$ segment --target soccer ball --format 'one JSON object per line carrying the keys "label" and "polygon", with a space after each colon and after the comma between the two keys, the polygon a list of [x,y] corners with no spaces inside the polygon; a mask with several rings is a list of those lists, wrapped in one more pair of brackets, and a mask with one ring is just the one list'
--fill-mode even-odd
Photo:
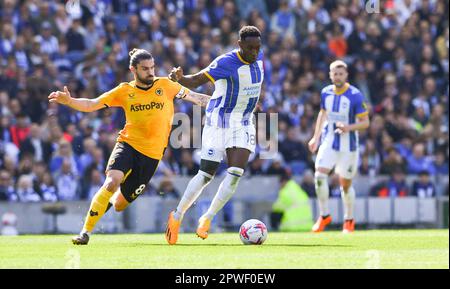
{"label": "soccer ball", "polygon": [[266,226],[264,223],[256,219],[251,219],[246,221],[241,225],[239,233],[241,241],[246,245],[255,244],[260,245],[264,243],[264,242],[267,238],[268,234]]}

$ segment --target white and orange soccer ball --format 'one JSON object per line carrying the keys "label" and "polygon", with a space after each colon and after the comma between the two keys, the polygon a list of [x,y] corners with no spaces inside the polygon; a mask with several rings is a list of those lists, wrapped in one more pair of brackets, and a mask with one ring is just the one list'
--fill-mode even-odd
{"label": "white and orange soccer ball", "polygon": [[243,243],[243,244],[248,245],[254,244],[255,245],[259,245],[263,244],[266,239],[267,239],[268,233],[266,225],[262,222],[256,219],[249,219],[242,224],[239,232],[240,238]]}

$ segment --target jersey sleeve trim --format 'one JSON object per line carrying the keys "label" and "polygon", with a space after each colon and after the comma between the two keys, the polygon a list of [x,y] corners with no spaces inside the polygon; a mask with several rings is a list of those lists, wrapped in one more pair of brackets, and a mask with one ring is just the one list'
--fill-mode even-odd
{"label": "jersey sleeve trim", "polygon": [[206,70],[204,73],[211,81],[212,82],[213,82],[214,84],[215,80]]}
{"label": "jersey sleeve trim", "polygon": [[369,113],[370,112],[366,111],[358,114],[356,114],[356,117],[363,117],[369,114]]}

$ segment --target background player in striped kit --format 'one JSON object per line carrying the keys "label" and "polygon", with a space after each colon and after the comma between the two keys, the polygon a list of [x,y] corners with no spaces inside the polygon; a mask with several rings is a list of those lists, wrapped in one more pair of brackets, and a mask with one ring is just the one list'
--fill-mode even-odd
{"label": "background player in striped kit", "polygon": [[341,195],[344,205],[344,221],[343,232],[348,233],[354,231],[353,211],[355,196],[355,192],[352,186],[352,179],[356,174],[358,166],[359,148],[358,131],[367,129],[370,124],[367,107],[364,101],[364,97],[358,89],[347,82],[348,77],[347,64],[340,59],[330,64],[330,78],[333,84],[324,88],[321,93],[321,109],[318,116],[313,137],[309,142],[309,149],[313,154],[319,148],[315,164],[316,171],[315,176],[316,191],[320,212],[320,216],[312,228],[313,232],[322,232],[331,221],[331,217],[329,213],[328,202],[329,197],[328,176],[331,170],[335,167],[335,172],[339,175]]}

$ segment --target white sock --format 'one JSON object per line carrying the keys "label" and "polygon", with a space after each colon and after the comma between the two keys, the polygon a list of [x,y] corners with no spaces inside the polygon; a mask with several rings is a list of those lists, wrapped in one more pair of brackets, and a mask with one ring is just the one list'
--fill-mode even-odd
{"label": "white sock", "polygon": [[353,219],[353,211],[355,199],[355,191],[354,189],[351,185],[348,190],[348,192],[344,192],[343,187],[340,187],[341,195],[343,201],[344,207],[344,221]]}
{"label": "white sock", "polygon": [[235,192],[240,179],[244,172],[244,170],[240,168],[236,167],[229,167],[227,170],[227,174],[225,178],[220,185],[218,191],[215,196],[208,210],[202,217],[205,217],[211,220],[217,213],[217,212],[221,210],[226,203],[232,196]]}
{"label": "white sock", "polygon": [[208,183],[212,180],[213,176],[203,171],[199,170],[197,174],[190,181],[178,205],[174,214],[174,218],[178,220],[182,219],[185,213],[192,205],[200,195]]}
{"label": "white sock", "polygon": [[85,233],[90,237],[91,236],[91,232],[88,231],[84,229],[80,232],[80,236],[81,235]]}
{"label": "white sock", "polygon": [[320,216],[325,216],[329,215],[329,208],[328,204],[329,198],[329,190],[328,179],[328,175],[320,172],[316,172],[315,175],[315,188],[319,206]]}

